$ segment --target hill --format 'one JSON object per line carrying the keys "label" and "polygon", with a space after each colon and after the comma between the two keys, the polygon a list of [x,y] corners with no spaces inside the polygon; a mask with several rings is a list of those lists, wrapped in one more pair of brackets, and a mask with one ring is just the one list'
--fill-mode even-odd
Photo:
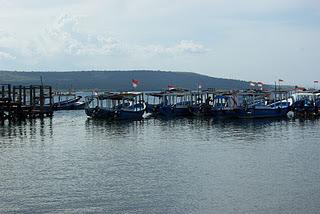
{"label": "hill", "polygon": [[131,90],[131,80],[136,79],[140,81],[138,88],[138,90],[160,90],[165,88],[169,85],[173,85],[184,88],[192,89],[196,89],[199,83],[204,88],[231,89],[241,89],[248,88],[248,82],[237,80],[217,78],[190,72],[174,72],[160,71],[138,70],[132,70],[128,71],[79,71],[57,72],[28,72],[6,71],[0,71],[0,84],[9,84],[23,85],[40,84],[40,77],[42,77],[44,84],[53,86],[56,89],[93,89],[116,90],[118,91],[123,90]]}

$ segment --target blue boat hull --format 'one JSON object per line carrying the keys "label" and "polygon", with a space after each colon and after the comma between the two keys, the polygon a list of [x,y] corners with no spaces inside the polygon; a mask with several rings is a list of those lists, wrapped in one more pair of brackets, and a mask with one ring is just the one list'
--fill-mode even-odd
{"label": "blue boat hull", "polygon": [[54,108],[54,110],[77,110],[84,109],[85,107],[85,102],[79,102],[82,97],[80,96],[78,96],[78,97],[62,101],[58,102],[56,102],[53,104]]}
{"label": "blue boat hull", "polygon": [[191,114],[189,108],[177,108],[170,106],[161,106],[157,108],[159,109],[158,110],[157,115],[167,117],[173,117],[190,116]]}
{"label": "blue boat hull", "polygon": [[158,104],[159,105],[155,104],[146,104],[146,112],[148,113],[152,113],[150,114],[156,115],[158,113],[158,109],[160,105]]}
{"label": "blue boat hull", "polygon": [[252,108],[246,109],[248,110],[242,109],[238,110],[238,118],[275,118],[286,117],[289,110],[289,108],[280,108],[274,109]]}
{"label": "blue boat hull", "polygon": [[214,109],[212,110],[211,111],[211,116],[215,118],[221,118],[225,119],[232,118],[237,118],[239,116],[239,112],[236,110],[227,110],[223,109],[219,110]]}
{"label": "blue boat hull", "polygon": [[129,111],[121,110],[116,114],[115,119],[122,120],[139,120],[143,119],[144,110],[143,112],[143,110],[139,111]]}
{"label": "blue boat hull", "polygon": [[143,119],[144,110],[138,111],[128,111],[124,110],[114,111],[105,109],[97,108],[92,108],[88,109],[85,109],[86,114],[90,117],[93,118],[99,119],[114,120],[139,120]]}
{"label": "blue boat hull", "polygon": [[62,105],[55,107],[55,110],[81,110],[85,109],[85,103],[70,103],[68,104]]}
{"label": "blue boat hull", "polygon": [[101,119],[111,120],[115,118],[115,111],[105,110],[107,109],[93,108],[88,108],[90,109],[85,109],[85,111],[87,115],[88,116],[92,118],[96,118]]}

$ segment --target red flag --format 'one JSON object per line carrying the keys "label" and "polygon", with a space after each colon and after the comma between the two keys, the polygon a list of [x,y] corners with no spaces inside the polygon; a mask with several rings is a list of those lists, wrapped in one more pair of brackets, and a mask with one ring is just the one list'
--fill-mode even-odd
{"label": "red flag", "polygon": [[132,82],[132,87],[135,88],[138,86],[139,82],[139,80],[133,79],[132,78],[131,84]]}

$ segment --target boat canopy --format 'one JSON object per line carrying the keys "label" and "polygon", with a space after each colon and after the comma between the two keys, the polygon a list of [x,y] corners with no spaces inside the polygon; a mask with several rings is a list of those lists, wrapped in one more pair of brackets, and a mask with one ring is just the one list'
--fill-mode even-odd
{"label": "boat canopy", "polygon": [[143,93],[141,92],[124,92],[114,93],[109,92],[102,94],[93,96],[93,98],[96,98],[100,100],[130,100],[136,97],[143,95]]}

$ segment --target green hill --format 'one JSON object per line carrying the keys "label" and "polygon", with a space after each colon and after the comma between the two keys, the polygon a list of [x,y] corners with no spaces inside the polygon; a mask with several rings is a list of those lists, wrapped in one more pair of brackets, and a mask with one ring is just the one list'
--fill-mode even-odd
{"label": "green hill", "polygon": [[161,71],[139,70],[132,70],[128,71],[79,71],[57,72],[28,72],[6,71],[0,71],[0,83],[3,84],[11,83],[9,84],[23,85],[40,84],[40,78],[42,77],[44,84],[50,85],[57,89],[94,89],[117,90],[128,90],[132,89],[131,84],[131,79],[136,79],[140,81],[138,88],[138,90],[159,90],[165,88],[169,85],[173,85],[184,88],[192,89],[196,89],[199,83],[204,88],[231,89],[241,89],[248,88],[248,82],[244,81],[228,79],[216,78],[195,73],[185,72],[171,72]]}

